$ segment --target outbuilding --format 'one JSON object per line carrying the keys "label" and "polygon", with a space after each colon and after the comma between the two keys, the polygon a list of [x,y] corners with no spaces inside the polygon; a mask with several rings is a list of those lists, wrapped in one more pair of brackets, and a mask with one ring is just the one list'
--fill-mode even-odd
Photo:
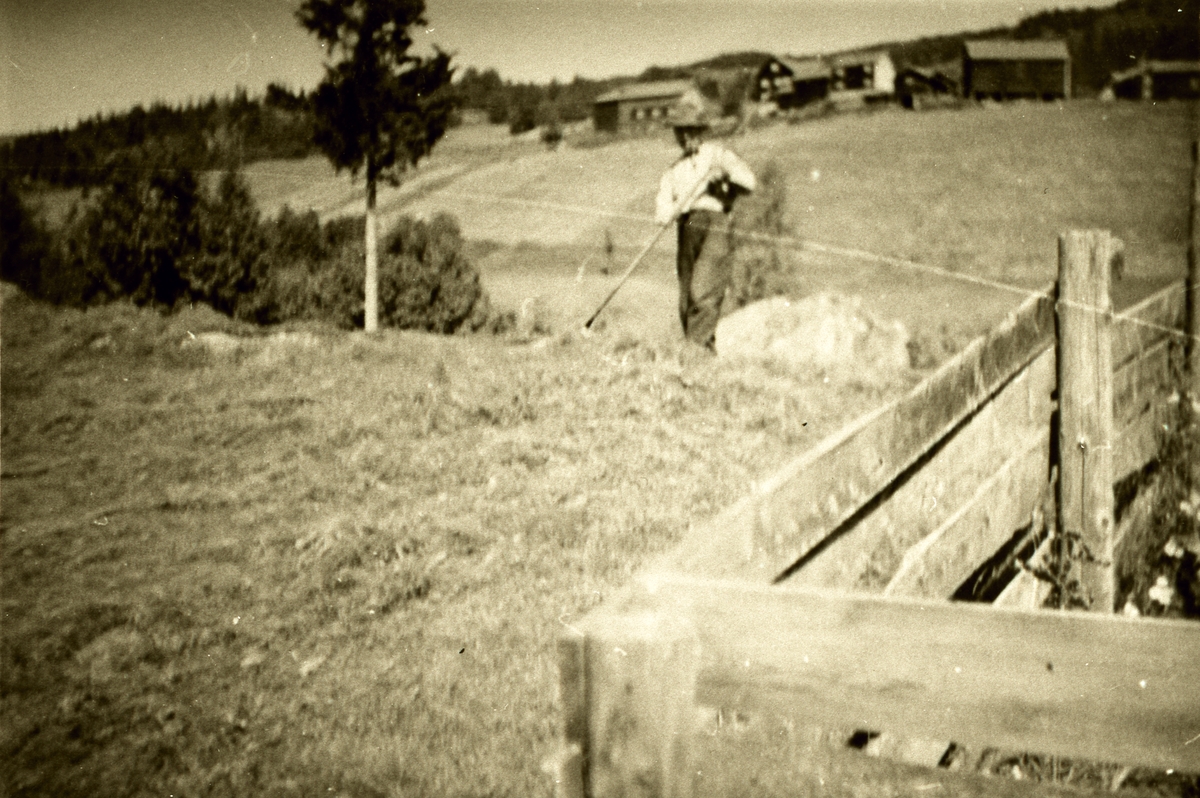
{"label": "outbuilding", "polygon": [[915,109],[933,105],[957,102],[960,95],[958,80],[935,68],[908,67],[898,71],[895,81],[895,92],[902,108]]}
{"label": "outbuilding", "polygon": [[1112,75],[1104,93],[1106,97],[1141,100],[1200,99],[1200,61],[1174,60],[1143,60],[1136,66]]}
{"label": "outbuilding", "polygon": [[760,105],[771,104],[782,111],[803,106],[827,97],[832,79],[832,67],[821,58],[794,59],[789,57],[772,57],[758,69],[751,92],[751,99]]}
{"label": "outbuilding", "polygon": [[968,41],[964,44],[963,65],[963,91],[965,97],[980,100],[1040,99],[1044,100],[1063,99],[1071,97],[1071,59],[1065,42],[1058,40],[1011,41],[1007,40]]}
{"label": "outbuilding", "polygon": [[694,82],[690,80],[673,80],[630,84],[600,95],[594,102],[593,120],[595,129],[599,131],[617,132],[622,130],[641,129],[663,123],[667,118],[672,107],[685,100],[697,105],[703,105],[704,100]]}
{"label": "outbuilding", "polygon": [[885,51],[874,51],[835,55],[831,60],[832,74],[829,96],[837,105],[847,105],[891,99],[894,93],[897,70],[889,54]]}

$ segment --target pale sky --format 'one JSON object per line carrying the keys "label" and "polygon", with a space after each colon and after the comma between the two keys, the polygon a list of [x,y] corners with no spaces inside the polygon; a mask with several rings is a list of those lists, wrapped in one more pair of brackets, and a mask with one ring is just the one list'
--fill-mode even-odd
{"label": "pale sky", "polygon": [[[452,53],[457,67],[496,68],[505,79],[540,82],[637,74],[650,65],[670,66],[690,63],[722,53],[750,50],[799,55],[836,51],[883,42],[1015,24],[1020,18],[1046,8],[1114,3],[995,0],[427,0],[428,29],[422,39]],[[0,134],[65,127],[99,112],[112,113],[160,100],[171,104],[230,95],[239,84],[255,96],[274,80],[300,90],[314,87],[322,75],[323,51],[293,18],[300,0],[0,0]]]}

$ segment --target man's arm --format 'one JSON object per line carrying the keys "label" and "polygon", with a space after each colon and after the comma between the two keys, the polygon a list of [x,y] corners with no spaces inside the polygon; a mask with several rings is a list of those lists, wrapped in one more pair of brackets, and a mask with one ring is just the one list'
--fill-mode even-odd
{"label": "man's arm", "polygon": [[746,163],[732,151],[720,148],[719,163],[728,180],[734,184],[745,193],[753,192],[757,186],[756,179],[752,171]]}
{"label": "man's arm", "polygon": [[659,225],[664,225],[670,222],[674,215],[676,200],[674,194],[672,176],[669,169],[661,178],[659,190],[656,200],[655,222]]}

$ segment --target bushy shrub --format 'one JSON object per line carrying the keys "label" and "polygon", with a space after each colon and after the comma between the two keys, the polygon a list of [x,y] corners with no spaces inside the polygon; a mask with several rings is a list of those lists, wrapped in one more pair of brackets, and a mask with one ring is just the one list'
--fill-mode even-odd
{"label": "bushy shrub", "polygon": [[[321,225],[315,213],[297,214],[287,209],[268,226],[270,267],[261,289],[260,301],[265,321],[324,320],[345,328],[362,327],[364,317],[364,262],[363,217],[342,217]],[[464,243],[456,220],[441,213],[428,222],[403,216],[384,237],[379,248],[379,276],[380,324],[391,327],[449,333],[481,326],[486,316],[487,301],[476,268],[465,258]]]}
{"label": "bushy shrub", "polygon": [[286,206],[275,219],[265,222],[263,228],[267,246],[266,264],[264,273],[257,283],[255,306],[258,310],[258,320],[263,323],[270,323],[321,318],[319,275],[328,258],[321,223],[315,211],[298,213]]}
{"label": "bushy shrub", "polygon": [[381,321],[391,326],[442,333],[453,333],[471,319],[484,295],[478,272],[465,256],[463,239],[456,220],[448,214],[440,213],[427,222],[404,216],[388,234],[380,264],[380,285]]}
{"label": "bushy shrub", "polygon": [[181,302],[200,302],[230,316],[253,319],[259,315],[255,302],[256,281],[265,269],[266,241],[257,210],[240,173],[227,171],[213,190],[206,191],[193,171],[172,167],[170,153],[141,151],[123,155],[109,165],[109,184],[90,201],[74,209],[64,229],[63,256],[50,280],[43,279],[39,294],[55,302],[87,305],[125,297],[136,304],[170,308]]}
{"label": "bushy shrub", "polygon": [[796,295],[802,292],[802,285],[788,247],[779,239],[792,234],[785,221],[787,198],[785,175],[775,162],[769,162],[757,176],[758,186],[756,191],[740,199],[735,206],[733,222],[734,232],[731,243],[732,273],[729,297],[736,308],[755,301],[777,295]]}
{"label": "bushy shrub", "polygon": [[180,269],[189,300],[206,304],[227,315],[247,319],[255,319],[261,311],[256,300],[256,283],[266,270],[267,240],[259,214],[243,178],[236,171],[226,171],[214,192],[202,194],[198,208],[197,247],[182,259]]}
{"label": "bushy shrub", "polygon": [[88,303],[126,297],[139,305],[171,306],[186,294],[187,284],[179,269],[180,260],[198,250],[200,230],[196,211],[200,200],[200,188],[194,174],[188,169],[173,169],[154,156],[125,155],[109,166],[110,182],[95,202],[87,205],[68,222],[66,262],[67,271],[80,278],[78,301]]}
{"label": "bushy shrub", "polygon": [[42,287],[42,273],[45,263],[53,254],[49,235],[44,224],[34,211],[24,203],[15,186],[7,179],[0,175],[0,279],[14,284],[30,295],[39,295]]}
{"label": "bushy shrub", "polygon": [[561,125],[556,122],[552,122],[542,127],[541,140],[551,149],[557,148],[563,140],[564,134]]}
{"label": "bushy shrub", "polygon": [[531,105],[519,105],[508,113],[509,132],[513,135],[518,135],[534,129],[537,125],[537,108]]}
{"label": "bushy shrub", "polygon": [[[136,305],[170,309],[181,304],[203,304],[231,317],[261,323],[317,320],[352,329],[364,324],[364,218],[340,218],[322,224],[315,212],[296,213],[286,208],[275,220],[263,221],[240,173],[228,172],[208,191],[190,170],[170,168],[161,153],[142,153],[112,163],[110,185],[73,211],[64,229],[60,256],[12,186],[0,186],[0,221],[3,225],[3,276],[28,292],[59,303],[84,305],[126,298]],[[487,303],[476,268],[465,258],[463,237],[454,218],[441,214],[427,222],[402,217],[380,243],[380,322],[387,326],[444,333],[481,327],[487,320]]]}

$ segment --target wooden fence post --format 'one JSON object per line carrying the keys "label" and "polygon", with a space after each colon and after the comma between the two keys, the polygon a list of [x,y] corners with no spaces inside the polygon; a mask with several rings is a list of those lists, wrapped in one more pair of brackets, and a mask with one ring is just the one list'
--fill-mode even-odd
{"label": "wooden fence post", "polygon": [[588,712],[586,671],[586,636],[578,631],[572,630],[558,639],[559,695],[562,718],[563,748],[553,760],[551,774],[555,783],[554,798],[585,798],[584,784],[587,779],[585,753],[588,748]]}
{"label": "wooden fence post", "polygon": [[1113,377],[1111,343],[1112,312],[1108,284],[1114,240],[1107,231],[1069,231],[1059,239],[1058,334],[1059,458],[1059,528],[1067,545],[1076,540],[1083,545],[1078,554],[1081,587],[1092,611],[1113,612],[1115,597],[1113,557],[1114,501],[1112,474],[1113,409]]}
{"label": "wooden fence post", "polygon": [[695,769],[690,759],[690,742],[695,720],[695,694],[700,665],[699,643],[693,627],[683,615],[658,611],[638,614],[616,614],[591,618],[586,626],[587,742],[583,766],[586,775],[584,793],[591,798],[688,798],[692,795]]}
{"label": "wooden fence post", "polygon": [[[1185,300],[1187,342],[1186,340],[1188,392],[1193,400],[1200,400],[1200,141],[1193,141],[1192,146],[1192,185],[1189,220],[1188,266]],[[1193,480],[1197,476],[1194,469]]]}
{"label": "wooden fence post", "polygon": [[[1186,396],[1193,404],[1200,401],[1200,138],[1192,142],[1192,185],[1189,219],[1188,270],[1185,283],[1185,331],[1188,337],[1185,342],[1186,364]],[[1200,464],[1193,458],[1188,474],[1190,490],[1200,490]]]}

